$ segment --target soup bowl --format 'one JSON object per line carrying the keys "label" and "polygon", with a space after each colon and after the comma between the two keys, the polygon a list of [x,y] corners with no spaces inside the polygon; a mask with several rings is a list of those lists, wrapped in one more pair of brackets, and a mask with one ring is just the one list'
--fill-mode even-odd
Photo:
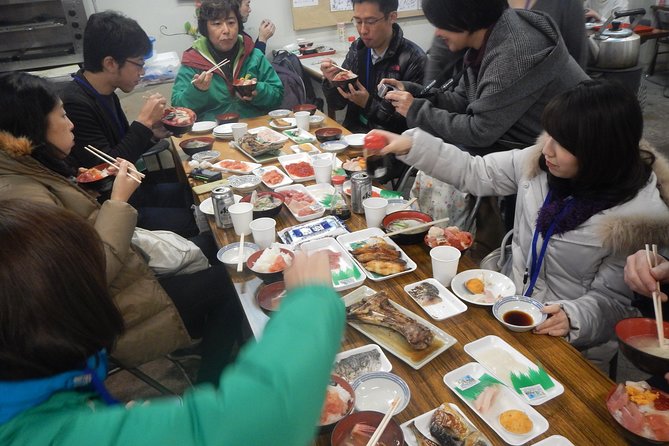
{"label": "soup bowl", "polygon": [[[268,284],[282,280],[284,270],[288,265],[276,271],[268,272],[264,271],[260,271],[258,265],[255,264],[266,249],[254,253],[247,259],[246,266],[259,278],[264,282]],[[291,264],[294,257],[294,253],[286,248],[280,248],[281,253],[288,255],[291,259]]]}
{"label": "soup bowl", "polygon": [[[382,222],[382,226],[385,231],[389,233],[413,225],[419,225],[433,221],[430,215],[422,212],[411,210],[403,210],[390,213],[383,218]],[[417,230],[391,236],[391,239],[400,244],[410,244],[421,243],[429,228],[425,227]]]}
{"label": "soup bowl", "polygon": [[[665,347],[666,354],[664,357],[659,356],[649,349],[639,345],[638,342],[644,338],[649,339],[648,343],[652,345],[652,339],[657,340],[657,331],[655,319],[645,318],[630,318],[619,321],[614,328],[619,342],[620,349],[627,359],[640,369],[649,373],[657,375],[662,375],[669,371],[669,347]],[[665,336],[669,336],[669,322],[663,322]]]}
{"label": "soup bowl", "polygon": [[342,130],[338,128],[326,127],[318,129],[314,132],[317,139],[320,143],[331,141],[339,140],[342,134]]}
{"label": "soup bowl", "polygon": [[215,139],[211,137],[196,137],[184,140],[179,143],[180,148],[190,157],[197,153],[211,150],[215,141]]}
{"label": "soup bowl", "polygon": [[310,104],[299,104],[292,107],[292,111],[295,113],[301,111],[307,111],[311,114],[309,115],[314,115],[317,109],[316,105]]}
{"label": "soup bowl", "polygon": [[[331,441],[331,446],[358,445],[365,446],[376,428],[384,417],[384,413],[373,411],[361,411],[350,414],[339,421],[332,432]],[[391,418],[379,441],[388,446],[400,446],[404,444],[404,436],[402,430],[395,420]],[[368,426],[369,436],[352,436],[353,428],[358,424],[362,424]]]}
{"label": "soup bowl", "polygon": [[[280,213],[282,206],[284,202],[284,197],[281,193],[273,192],[266,191],[264,192],[257,192],[257,198],[259,199],[265,197],[272,197],[275,206],[257,210],[254,205],[253,218],[254,219],[265,217],[273,217]],[[250,202],[251,194],[250,194],[243,197],[240,201],[243,202]]]}
{"label": "soup bowl", "polygon": [[[341,377],[333,374],[328,385],[326,400],[322,409],[319,424],[320,432],[327,432],[333,429],[336,423],[349,414],[354,410],[355,402],[355,394],[353,389],[349,383]],[[342,407],[340,406],[343,401],[343,410],[339,411]]]}

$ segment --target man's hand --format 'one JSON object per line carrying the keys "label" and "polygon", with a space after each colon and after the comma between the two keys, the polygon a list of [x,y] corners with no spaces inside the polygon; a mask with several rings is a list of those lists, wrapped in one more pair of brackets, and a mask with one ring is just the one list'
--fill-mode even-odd
{"label": "man's hand", "polygon": [[201,91],[207,91],[209,88],[213,77],[213,73],[208,73],[205,71],[201,72],[201,73],[194,75],[192,85],[196,88]]}
{"label": "man's hand", "polygon": [[[638,250],[635,254],[628,256],[624,271],[624,279],[627,285],[635,292],[644,296],[650,297],[656,289],[656,281],[665,282],[669,282],[669,262],[663,256],[658,256],[658,265],[651,269],[648,263],[645,250]],[[661,300],[667,302],[667,294],[660,293]]]}
{"label": "man's hand", "polygon": [[388,101],[395,107],[395,111],[406,118],[409,109],[414,100],[412,94],[406,91],[401,91],[393,90],[386,93],[385,98]]}
{"label": "man's hand", "polygon": [[274,24],[268,19],[263,19],[260,25],[258,36],[259,34],[258,41],[266,43],[274,35],[276,28]]}
{"label": "man's hand", "polygon": [[154,93],[147,98],[141,109],[136,121],[139,122],[148,128],[152,128],[162,118],[167,101],[160,93]]}
{"label": "man's hand", "polygon": [[365,108],[370,95],[364,86],[357,79],[355,86],[351,83],[348,84],[348,91],[346,91],[340,87],[337,87],[338,93],[349,101],[357,105],[358,107]]}
{"label": "man's hand", "polygon": [[320,69],[326,79],[331,82],[336,74],[342,70],[334,66],[334,62],[329,58],[325,58],[321,60]]}

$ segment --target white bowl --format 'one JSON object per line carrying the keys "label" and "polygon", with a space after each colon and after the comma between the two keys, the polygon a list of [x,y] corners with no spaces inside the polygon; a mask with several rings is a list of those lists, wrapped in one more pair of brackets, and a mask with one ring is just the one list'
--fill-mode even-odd
{"label": "white bowl", "polygon": [[241,175],[239,176],[232,176],[228,178],[229,184],[235,192],[242,193],[248,193],[256,189],[260,184],[261,178],[254,175]]}
{"label": "white bowl", "polygon": [[315,127],[319,125],[324,121],[325,117],[321,115],[313,115],[309,117],[309,123],[311,127]]}
{"label": "white bowl", "polygon": [[279,109],[271,111],[267,114],[274,119],[278,118],[282,118],[287,117],[291,114],[291,110],[285,109]]}
{"label": "white bowl", "polygon": [[[217,259],[229,267],[234,267],[236,269],[238,263],[239,251],[239,243],[231,243],[220,249],[217,253]],[[244,254],[243,265],[245,265],[248,258],[260,249],[258,245],[254,243],[246,242],[244,244]]]}
{"label": "white bowl", "polygon": [[343,140],[335,140],[333,141],[329,141],[321,143],[320,144],[321,149],[326,152],[333,153],[338,153],[342,152],[348,148],[348,143]]}
{"label": "white bowl", "polygon": [[[540,310],[545,306],[541,302],[525,296],[517,295],[502,298],[495,303],[493,307],[493,315],[508,329],[515,332],[525,332],[533,329],[547,319],[547,315]],[[514,311],[523,313],[531,318],[532,323],[528,325],[515,325],[506,321],[504,317],[508,313]]]}
{"label": "white bowl", "polygon": [[217,127],[217,123],[214,121],[202,121],[198,122],[195,122],[191,130],[191,133],[209,133],[213,131],[213,129]]}
{"label": "white bowl", "polygon": [[196,153],[192,155],[192,159],[199,162],[203,162],[205,161],[212,162],[216,160],[220,157],[220,152],[213,150],[208,150],[210,151],[205,151]]}

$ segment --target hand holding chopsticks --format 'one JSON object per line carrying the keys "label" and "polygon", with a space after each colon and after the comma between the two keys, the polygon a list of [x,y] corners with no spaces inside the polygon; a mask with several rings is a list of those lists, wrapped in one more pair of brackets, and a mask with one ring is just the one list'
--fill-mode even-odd
{"label": "hand holding chopsticks", "polygon": [[389,237],[393,236],[407,232],[426,228],[442,222],[446,222],[450,219],[447,217],[440,219],[434,221],[414,226],[410,226],[406,228],[391,232],[384,235],[384,237]]}
{"label": "hand holding chopsticks", "polygon": [[379,441],[395,411],[399,404],[401,400],[398,396],[392,402],[389,409],[386,413],[370,439],[367,444],[367,446],[375,446]]}
{"label": "hand holding chopsticks", "polygon": [[[665,348],[663,319],[662,310],[662,303],[660,299],[660,285],[659,281],[656,281],[656,289],[652,292],[652,296],[655,315],[658,339],[659,347],[661,348]],[[645,247],[648,264],[651,269],[657,266],[658,262],[658,256],[657,245],[653,244],[652,249],[653,256],[651,259],[651,253],[649,244],[646,244]]]}
{"label": "hand holding chopsticks", "polygon": [[[87,151],[103,161],[112,165],[118,168],[119,166],[118,162],[112,157],[106,153],[90,145],[84,147]],[[128,176],[136,182],[141,184],[141,180],[145,175],[138,171],[133,167],[128,167]]]}
{"label": "hand holding chopsticks", "polygon": [[[211,68],[204,72],[205,75],[209,74],[230,62],[228,59],[223,59],[222,61],[215,65]],[[191,82],[191,84],[195,83],[197,81],[202,73],[201,72],[199,76],[198,74]]]}

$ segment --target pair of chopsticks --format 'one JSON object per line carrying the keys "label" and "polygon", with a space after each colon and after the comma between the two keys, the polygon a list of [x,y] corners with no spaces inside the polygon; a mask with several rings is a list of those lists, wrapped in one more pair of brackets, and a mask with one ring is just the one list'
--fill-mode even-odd
{"label": "pair of chopsticks", "polygon": [[426,223],[420,225],[412,226],[402,229],[385,234],[384,237],[389,237],[404,233],[405,232],[426,228],[436,224],[448,221],[450,219],[447,217],[441,219]]}
{"label": "pair of chopsticks", "polygon": [[384,416],[380,423],[371,437],[368,442],[366,446],[374,446],[378,443],[388,424],[400,402],[400,398],[396,397],[392,402],[389,409]]}
{"label": "pair of chopsticks", "polygon": [[[115,159],[106,153],[90,145],[84,147],[86,150],[98,158],[105,162],[115,166],[116,166],[118,169],[119,165]],[[141,184],[141,179],[145,177],[145,175],[138,171],[134,167],[130,166],[128,168],[128,176],[136,182]]]}
{"label": "pair of chopsticks", "polygon": [[242,272],[243,268],[244,258],[244,242],[245,234],[242,232],[241,236],[240,236],[238,260],[237,268],[237,272]]}
{"label": "pair of chopsticks", "polygon": [[[217,69],[229,63],[230,61],[227,59],[223,59],[222,61],[215,65],[211,68],[206,71],[205,74],[207,74],[211,73]],[[193,84],[196,80],[198,78],[193,78],[195,79],[191,80],[191,84]]]}
{"label": "pair of chopsticks", "polygon": [[[662,303],[659,296],[660,290],[660,285],[659,281],[656,281],[656,289],[652,292],[652,296],[654,308],[658,338],[659,348],[665,348],[664,335],[662,308]],[[645,248],[648,264],[651,269],[658,265],[658,252],[656,244],[652,244],[652,249],[653,257],[651,260],[651,247],[646,243]]]}

